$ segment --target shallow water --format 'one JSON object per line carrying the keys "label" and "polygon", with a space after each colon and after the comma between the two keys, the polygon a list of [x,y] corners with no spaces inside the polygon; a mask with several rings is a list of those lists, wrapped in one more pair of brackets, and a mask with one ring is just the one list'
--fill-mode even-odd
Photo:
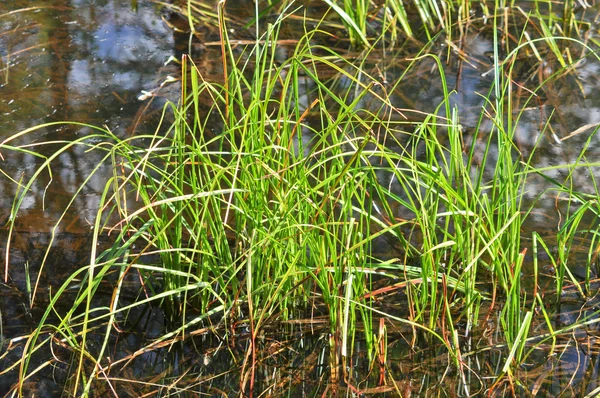
{"label": "shallow water", "polygon": [[[139,2],[134,10],[130,1],[93,2],[81,0],[58,0],[42,6],[37,2],[19,0],[0,3],[0,140],[33,126],[63,121],[76,121],[93,125],[107,125],[116,135],[125,136],[156,127],[156,123],[148,113],[160,108],[161,97],[151,103],[137,100],[144,90],[155,90],[171,70],[163,65],[170,55],[175,55],[173,31],[162,19],[169,17],[153,2]],[[94,219],[107,173],[101,173],[92,179],[70,209],[63,215],[73,193],[100,160],[97,155],[79,148],[59,156],[51,176],[46,172],[23,203],[17,219],[17,227],[11,240],[7,283],[0,283],[0,311],[3,354],[11,338],[30,332],[48,302],[49,288],[58,288],[74,268],[90,261],[90,221]],[[0,160],[0,219],[3,225],[8,219],[17,185],[10,178],[27,180],[42,163],[42,159],[23,153],[13,152]],[[40,129],[35,135],[11,143],[55,141],[72,139],[90,134],[90,128],[64,125]],[[50,243],[52,248],[48,255],[51,260],[41,273],[40,294],[30,309],[31,285],[40,271],[40,264]],[[58,386],[50,379],[30,386],[36,395],[57,396]],[[3,395],[16,380],[13,373],[0,378],[0,391]],[[7,250],[8,232],[3,228],[0,232],[0,253],[4,260]],[[16,359],[17,352],[12,352],[2,365]],[[62,214],[63,222],[50,234]],[[2,280],[6,277],[3,259]]]}
{"label": "shallow water", "polygon": [[[141,126],[136,125],[143,109],[144,103],[137,100],[142,91],[156,89],[160,82],[164,62],[174,53],[173,31],[162,21],[160,8],[151,2],[140,2],[134,11],[129,1],[90,2],[61,0],[52,2],[52,6],[35,7],[35,3],[24,1],[7,1],[0,4],[0,14],[13,13],[2,18],[2,35],[0,39],[2,66],[0,93],[0,139],[39,124],[63,121],[75,121],[97,125],[106,125],[117,135],[134,134]],[[91,171],[98,159],[82,150],[76,150],[62,156],[46,193],[46,204],[41,197],[45,186],[35,186],[35,193],[23,204],[22,227],[41,231],[46,230],[60,208],[65,206],[73,191]],[[94,217],[99,194],[105,182],[94,180],[87,188],[84,199],[77,202],[73,212],[80,220],[68,223],[72,227],[83,226]],[[13,177],[26,179],[42,161],[25,154],[17,157],[13,154],[2,161],[2,171]],[[34,136],[36,141],[69,139],[91,133],[88,128],[69,126],[44,129]],[[10,208],[15,185],[4,177],[0,182],[0,198],[2,219],[7,217],[6,209]],[[29,210],[33,213],[27,221]],[[29,12],[24,8],[33,6]]]}
{"label": "shallow water", "polygon": [[[166,60],[187,51],[187,36],[176,33],[170,26],[181,22],[152,1],[110,1],[58,0],[41,7],[24,0],[7,0],[0,5],[0,140],[39,124],[67,121],[104,125],[120,137],[154,130],[158,120],[157,115],[166,99],[177,101],[178,84],[159,87],[168,75],[177,76],[178,66],[165,65]],[[53,238],[50,260],[42,274],[42,287],[58,287],[72,270],[89,259],[89,227],[95,216],[107,173],[98,172],[66,214],[62,214],[74,191],[100,160],[81,148],[61,155],[59,163],[34,186],[18,214],[16,231],[10,245],[8,282],[0,284],[0,313],[4,348],[10,340],[32,330],[48,297],[48,291],[41,291],[36,305],[30,308],[30,290],[27,273],[35,280],[46,248]],[[576,72],[542,87],[538,102],[522,104],[516,143],[526,155],[539,142],[533,164],[538,167],[575,162],[590,133],[600,122],[600,61],[590,56],[577,65]],[[496,372],[498,364],[506,354],[506,347],[493,348],[483,353],[470,353],[472,347],[462,347],[466,362],[476,375],[458,386],[459,375],[448,373],[449,360],[440,345],[427,348],[429,341],[413,344],[409,327],[390,324],[389,371],[395,373],[401,391],[423,394],[438,388],[449,393],[474,391]],[[281,340],[263,337],[265,371],[256,377],[264,388],[276,382],[278,392],[287,388],[307,392],[320,390],[327,380],[318,378],[326,373],[328,343],[323,325],[284,324]],[[519,377],[531,383],[526,389],[555,395],[566,389],[574,394],[593,391],[598,385],[598,351],[594,347],[599,328],[591,326],[574,334],[571,341],[561,341],[563,350],[548,359],[549,343],[541,344]],[[239,388],[239,379],[229,373],[242,363],[231,363],[231,356],[242,358],[249,343],[245,325],[236,325],[237,344],[223,350],[223,341],[206,333],[194,337],[194,342],[206,350],[202,359],[188,345],[171,355],[165,347],[136,356],[128,371],[140,379],[170,371],[161,359],[170,354],[173,365],[190,371],[190,379],[203,380],[222,374],[220,381],[203,389],[210,394]],[[466,38],[464,50],[470,58],[461,64],[453,56],[445,71],[450,86],[458,91],[452,98],[460,107],[460,121],[471,135],[486,135],[486,124],[474,132],[481,106],[491,80],[486,73],[491,67],[491,39],[483,31]],[[416,66],[413,76],[391,93],[395,106],[433,112],[441,102],[442,94],[435,65],[426,59]],[[0,222],[8,220],[17,188],[14,180],[27,180],[44,161],[25,153],[0,153]],[[542,196],[548,185],[534,178],[523,196],[537,203],[522,230],[556,234],[557,211],[565,208],[551,192]],[[139,315],[139,328],[122,339],[116,358],[126,358],[143,342],[164,332],[164,315],[155,308]],[[568,286],[561,307],[549,307],[557,328],[587,313],[595,317],[595,298],[584,304]],[[206,45],[194,44],[190,50],[205,73],[218,77],[220,49],[210,44],[219,38],[209,25],[201,32]],[[63,125],[44,128],[34,134],[34,142],[66,140],[90,134],[90,128]],[[373,61],[384,82],[394,82],[407,66],[406,55]],[[576,170],[573,181],[578,190],[594,194],[596,169]],[[352,363],[358,380],[369,372],[369,362],[358,354]],[[471,337],[473,345],[482,340],[496,341],[497,326],[491,321],[486,334]],[[51,396],[60,389],[51,379],[39,381],[32,391],[47,390]],[[594,135],[587,154],[589,159],[600,159],[600,144]],[[14,372],[0,378],[0,392],[5,392],[15,382]],[[0,230],[0,256],[5,259],[8,238],[6,230]],[[391,314],[400,315],[401,296],[388,303]],[[148,389],[126,390],[131,386],[121,386],[123,394],[138,395]],[[395,249],[382,242],[379,250],[384,257]],[[552,132],[539,133],[551,116]],[[292,373],[293,366],[305,370],[302,380]],[[247,7],[231,11],[242,21]],[[560,180],[568,173],[556,170],[550,175]],[[51,232],[60,216],[65,217],[52,236]],[[298,356],[307,359],[301,364],[289,364]],[[13,141],[13,145],[32,141],[24,138]],[[548,61],[546,74],[557,66]],[[581,274],[584,269],[575,267],[574,274]],[[277,378],[266,370],[277,369]],[[440,41],[438,52],[447,51]],[[509,391],[504,384],[496,392]],[[7,358],[15,360],[18,349]],[[389,176],[379,176],[384,184]],[[284,47],[280,57],[288,56]],[[241,40],[248,34],[239,31]]]}

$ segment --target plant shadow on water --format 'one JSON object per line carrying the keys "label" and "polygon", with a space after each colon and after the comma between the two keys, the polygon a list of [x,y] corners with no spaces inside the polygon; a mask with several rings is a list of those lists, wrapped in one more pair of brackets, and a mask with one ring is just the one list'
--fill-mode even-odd
{"label": "plant shadow on water", "polygon": [[[351,395],[593,395],[597,393],[598,253],[597,127],[598,93],[595,24],[598,10],[570,0],[558,11],[549,4],[505,8],[505,2],[448,2],[440,9],[436,0],[423,1],[421,10],[393,0],[381,6],[366,2],[174,2],[168,4],[109,1],[100,5],[66,1],[29,9],[26,2],[16,0],[3,5],[1,113],[0,172],[1,257],[7,262],[0,290],[0,389],[9,396],[108,395],[122,396]],[[162,65],[173,54],[177,61]]]}

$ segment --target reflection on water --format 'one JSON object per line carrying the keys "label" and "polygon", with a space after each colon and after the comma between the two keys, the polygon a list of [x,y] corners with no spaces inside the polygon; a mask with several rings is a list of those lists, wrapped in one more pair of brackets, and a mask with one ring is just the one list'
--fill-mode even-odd
{"label": "reflection on water", "polygon": [[[0,38],[2,65],[0,96],[0,139],[39,124],[61,121],[74,121],[98,125],[105,125],[118,135],[130,133],[137,113],[143,104],[136,99],[142,91],[157,87],[162,65],[173,53],[173,41],[172,32],[161,19],[160,8],[149,2],[141,2],[134,11],[129,1],[112,1],[98,2],[59,0],[48,6],[37,7],[35,3],[23,1],[7,1],[0,4],[0,14],[11,13],[2,17],[2,34]],[[66,205],[70,195],[89,173],[98,160],[80,148],[61,155],[59,166],[55,168],[51,184],[47,187],[42,182],[33,189],[34,195],[24,203],[23,210],[42,209],[41,197],[47,188],[45,206],[54,206],[52,210],[57,211]],[[29,155],[18,156],[13,153],[2,162],[2,170],[14,179],[27,178],[42,161]],[[73,211],[83,218],[92,219],[97,203],[97,195],[104,186],[104,181],[93,181],[86,189],[85,199],[78,202]],[[70,126],[45,129],[34,136],[36,141],[63,140],[90,133],[87,129]],[[17,186],[6,178],[0,180],[0,202],[4,217]],[[37,214],[35,223],[41,223]],[[31,228],[32,224],[23,227]]]}
{"label": "reflection on water", "polygon": [[[155,89],[169,72],[163,65],[174,52],[173,32],[163,21],[161,7],[150,1],[140,1],[134,10],[130,0],[89,1],[85,0],[57,0],[50,2],[14,0],[0,2],[0,141],[18,132],[40,124],[64,121],[73,121],[108,127],[114,133],[121,136],[143,131],[147,124],[154,128],[156,123],[141,117],[146,105],[138,100],[141,91]],[[98,208],[99,197],[106,182],[106,173],[93,178],[71,206],[54,235],[49,234],[71,199],[72,195],[100,160],[98,152],[86,152],[85,148],[79,147],[62,154],[54,164],[51,177],[46,171],[23,203],[17,221],[17,228],[11,239],[9,280],[7,284],[0,284],[0,341],[31,331],[44,311],[50,287],[58,288],[75,266],[88,262],[90,242],[87,232]],[[6,223],[19,180],[26,181],[45,161],[28,153],[0,152],[0,222]],[[90,128],[63,125],[45,128],[28,137],[11,143],[17,144],[67,140],[91,134]],[[60,389],[49,379],[32,386],[26,385],[25,392],[31,396],[56,396]],[[41,276],[40,285],[45,288],[33,309],[29,308],[29,279],[35,281],[39,272]],[[3,228],[0,232],[0,251],[3,271],[8,232]],[[13,374],[0,378],[0,392],[5,393],[16,379]],[[40,272],[39,267],[48,244],[52,244],[49,267]],[[20,354],[18,350],[3,360],[4,364],[14,362]],[[45,146],[44,155],[52,156],[52,146]]]}

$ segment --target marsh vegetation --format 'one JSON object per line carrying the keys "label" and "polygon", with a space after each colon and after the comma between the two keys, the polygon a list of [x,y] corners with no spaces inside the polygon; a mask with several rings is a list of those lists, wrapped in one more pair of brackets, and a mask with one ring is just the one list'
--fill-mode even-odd
{"label": "marsh vegetation", "polygon": [[[598,166],[595,73],[600,67],[596,25],[600,9],[582,2],[437,1],[261,1],[238,4],[189,0],[158,5],[179,43],[168,74],[140,96],[142,115],[155,109],[143,128],[137,118],[127,130],[77,116],[28,126],[1,136],[0,154],[4,163],[35,159],[30,168],[2,168],[6,221],[3,231],[4,289],[20,290],[30,327],[3,330],[0,379],[11,397],[51,384],[68,395],[160,396],[235,395],[261,396],[452,395],[594,395],[598,392],[595,343],[598,325]],[[93,196],[84,261],[73,262],[59,280],[49,281],[56,238],[87,196]],[[13,247],[25,233],[18,219],[32,200],[55,211],[46,242],[23,264]],[[88,165],[64,201],[47,205],[62,162],[74,152],[86,157]],[[8,85],[14,74],[9,52],[2,55],[2,74]],[[16,15],[33,11],[23,8],[0,14],[17,25]],[[60,139],[46,135],[59,128]]]}

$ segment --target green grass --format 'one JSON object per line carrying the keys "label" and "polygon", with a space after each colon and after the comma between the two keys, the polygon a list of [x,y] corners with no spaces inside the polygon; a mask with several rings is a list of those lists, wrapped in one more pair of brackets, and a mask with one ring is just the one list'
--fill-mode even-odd
{"label": "green grass", "polygon": [[[458,41],[460,47],[464,46],[464,39],[471,26],[497,18],[505,19],[499,27],[506,35],[510,34],[509,19],[522,17],[538,26],[554,53],[558,56],[563,49],[568,53],[568,49],[558,47],[553,41],[554,36],[580,37],[589,26],[581,17],[580,3],[575,0],[563,1],[561,7],[549,1],[540,1],[530,5],[531,9],[522,10],[526,6],[518,2],[502,0],[491,1],[473,0],[387,0],[383,3],[364,0],[325,0],[346,28],[350,44],[355,47],[367,48],[380,40],[381,36],[388,38],[392,46],[397,43],[400,37],[413,39],[424,36],[429,40],[442,31],[447,37],[448,42]],[[499,10],[511,10],[505,15]],[[510,41],[505,41],[508,47]],[[563,59],[561,54],[558,59]]]}
{"label": "green grass", "polygon": [[[577,191],[568,178],[561,182],[545,176],[545,170],[533,166],[535,147],[526,157],[515,144],[515,134],[521,114],[514,111],[513,67],[528,48],[561,54],[562,71],[568,71],[572,60],[562,57],[561,40],[545,28],[541,38],[527,39],[525,34],[501,59],[503,15],[494,15],[493,80],[474,131],[488,129],[484,138],[469,137],[458,119],[459,109],[451,106],[452,91],[447,87],[443,60],[427,51],[412,60],[404,76],[387,88],[366,68],[368,58],[380,55],[367,37],[369,2],[333,7],[350,29],[351,43],[368,48],[353,59],[314,41],[318,35],[328,35],[326,23],[305,31],[287,60],[275,60],[281,26],[292,11],[282,5],[283,13],[271,24],[255,24],[256,43],[236,52],[230,42],[223,7],[212,17],[221,34],[223,82],[207,82],[190,59],[182,59],[182,94],[179,102],[166,104],[163,121],[154,133],[126,138],[117,137],[107,128],[90,127],[94,133],[66,143],[49,157],[11,143],[35,135],[37,129],[58,125],[50,124],[23,131],[0,143],[4,156],[13,151],[28,151],[44,160],[33,176],[19,185],[11,215],[10,230],[23,202],[37,178],[48,171],[62,153],[78,146],[104,155],[73,197],[70,206],[94,174],[111,167],[94,224],[91,262],[74,272],[55,293],[35,332],[29,335],[22,359],[11,366],[20,370],[16,391],[37,372],[31,360],[57,341],[72,352],[72,366],[66,387],[72,395],[88,395],[110,370],[111,335],[119,334],[119,325],[150,304],[162,307],[166,321],[165,333],[139,350],[183,340],[197,329],[210,328],[226,341],[236,337],[227,331],[239,322],[247,326],[250,335],[240,373],[240,389],[252,392],[257,377],[259,345],[270,324],[306,317],[315,307],[327,315],[330,382],[354,381],[350,372],[358,340],[365,343],[369,363],[386,367],[386,322],[409,325],[416,336],[443,348],[468,393],[470,335],[478,332],[482,303],[487,302],[497,312],[503,350],[495,376],[499,384],[542,343],[531,340],[534,317],[549,331],[541,337],[552,340],[578,326],[555,330],[538,292],[526,292],[521,284],[527,250],[520,228],[532,209],[522,204],[530,176],[542,175],[570,201],[557,239],[561,249],[554,258],[547,243],[535,234],[533,278],[538,279],[537,249],[543,247],[556,267],[556,293],[559,298],[566,279],[580,286],[568,268],[574,240],[580,233],[591,237],[587,252],[590,269],[597,256],[597,228],[581,223],[588,214],[598,217],[597,192],[585,194]],[[388,95],[396,90],[410,70],[426,60],[432,60],[442,83],[443,98],[433,112],[410,124]],[[439,24],[450,30],[453,15],[466,16],[471,3],[439,3],[415,2],[428,30]],[[378,294],[400,289],[407,296],[396,311],[384,310]],[[401,248],[395,258],[383,260],[374,255],[374,243],[381,237]],[[586,160],[586,146],[575,164],[555,166],[570,170],[598,166]],[[109,230],[114,238],[113,246],[98,254],[97,243]],[[389,1],[385,5],[400,14],[404,3]],[[71,301],[70,310],[59,312],[57,302]],[[589,271],[581,295],[590,294]],[[406,26],[396,14],[388,25]],[[33,284],[32,303],[39,288],[39,279]],[[124,283],[132,278],[141,281],[132,287]],[[334,76],[329,82],[318,78],[325,73]],[[109,285],[110,299],[99,294]],[[192,21],[194,2],[186,10]],[[547,27],[541,16],[534,22]]]}

